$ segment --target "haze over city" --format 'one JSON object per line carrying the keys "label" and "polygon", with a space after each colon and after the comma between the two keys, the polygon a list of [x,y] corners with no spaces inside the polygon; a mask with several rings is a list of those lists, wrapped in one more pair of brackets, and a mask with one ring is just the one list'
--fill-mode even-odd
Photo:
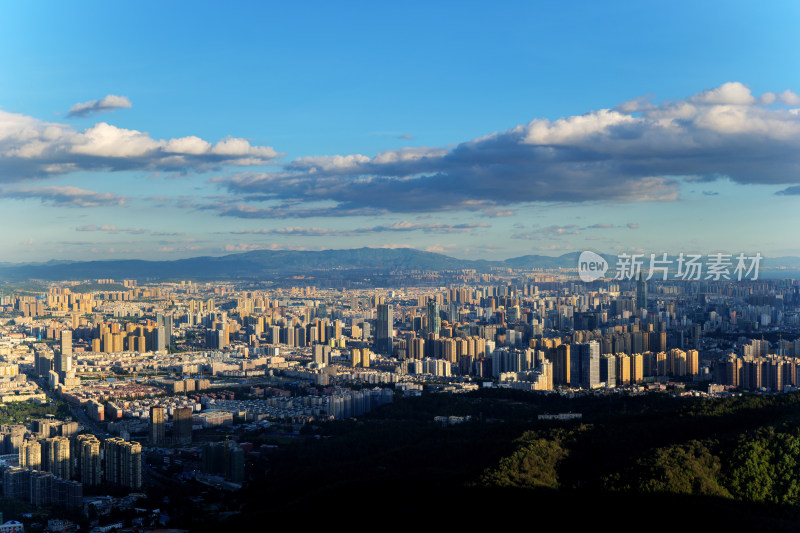
{"label": "haze over city", "polygon": [[797,3],[776,2],[754,8],[752,2],[679,2],[644,6],[637,2],[593,3],[417,3],[377,6],[358,3],[285,5],[193,3],[115,5],[50,3],[40,10],[25,4],[5,4],[0,44],[5,51],[0,88],[0,209],[8,222],[0,240],[2,262],[127,258],[172,259],[262,249],[409,247],[470,259],[501,259],[528,254],[556,255],[588,249],[606,253],[636,251],[757,253],[770,257],[800,255],[790,228],[800,223],[796,202],[800,187],[800,71]]}

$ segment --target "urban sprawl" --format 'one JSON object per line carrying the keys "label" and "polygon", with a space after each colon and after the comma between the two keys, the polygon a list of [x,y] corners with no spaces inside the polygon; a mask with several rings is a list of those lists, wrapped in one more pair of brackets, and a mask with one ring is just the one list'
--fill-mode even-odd
{"label": "urban sprawl", "polygon": [[[578,281],[575,273],[498,269],[487,275],[473,271],[397,273],[405,280],[420,279],[419,287],[334,288],[298,278],[296,286],[249,282],[152,282],[100,279],[42,284],[41,291],[0,286],[0,402],[5,406],[64,405],[61,415],[21,416],[0,426],[3,495],[36,508],[63,509],[64,517],[52,516],[50,527],[70,528],[69,513],[84,512],[98,532],[133,525],[152,528],[169,522],[164,514],[141,503],[151,485],[198,483],[224,491],[237,491],[248,479],[246,464],[251,458],[269,453],[269,446],[251,444],[245,437],[260,434],[296,434],[305,424],[358,417],[403,395],[460,393],[486,387],[519,389],[533,394],[594,395],[667,393],[676,396],[715,397],[746,393],[778,394],[796,389],[800,383],[800,285],[794,280],[617,280]],[[118,508],[137,509],[131,524],[102,519]],[[23,524],[13,520],[0,526],[0,532],[23,532]],[[580,413],[544,414],[569,420]]]}

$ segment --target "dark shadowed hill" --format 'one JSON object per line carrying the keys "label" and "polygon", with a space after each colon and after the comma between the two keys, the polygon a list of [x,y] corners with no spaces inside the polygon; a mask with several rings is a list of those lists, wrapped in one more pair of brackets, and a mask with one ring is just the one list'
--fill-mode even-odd
{"label": "dark shadowed hill", "polygon": [[[513,265],[502,261],[468,260],[454,258],[441,254],[406,248],[399,249],[362,248],[356,249],[312,251],[277,251],[261,250],[216,257],[200,257],[169,261],[119,260],[77,262],[53,262],[33,264],[0,263],[0,277],[15,280],[32,278],[50,280],[103,278],[128,279],[208,278],[212,279],[255,278],[321,271],[352,270],[370,270],[390,272],[394,270],[431,270],[436,271],[470,269],[485,271],[494,266],[512,266],[516,268],[552,268],[559,263],[559,259],[543,256],[527,256],[514,260]],[[562,262],[564,266],[573,263],[574,259],[568,258]]]}

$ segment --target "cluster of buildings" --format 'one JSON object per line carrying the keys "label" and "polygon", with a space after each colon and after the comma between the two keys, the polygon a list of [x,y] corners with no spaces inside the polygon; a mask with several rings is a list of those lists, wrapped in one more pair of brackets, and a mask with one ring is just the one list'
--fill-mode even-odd
{"label": "cluster of buildings", "polygon": [[[140,287],[132,281],[95,283],[101,290],[74,294],[68,284],[55,285],[40,297],[12,296],[0,301],[8,310],[34,306],[49,317],[23,316],[19,321],[25,334],[57,339],[49,354],[47,347],[36,351],[35,373],[48,376],[50,386],[85,401],[80,389],[91,390],[91,381],[82,384],[76,377],[112,372],[148,375],[171,373],[204,377],[156,383],[172,394],[186,394],[212,386],[214,378],[253,379],[281,376],[306,379],[323,386],[358,381],[374,384],[413,381],[423,376],[445,381],[464,378],[501,380],[538,390],[566,387],[622,386],[661,379],[731,383],[723,377],[728,352],[757,357],[772,355],[800,358],[800,343],[782,340],[766,353],[721,342],[719,336],[740,334],[748,338],[774,330],[799,332],[797,285],[790,281],[745,281],[648,282],[644,280],[578,283],[566,275],[499,269],[491,274],[463,273],[463,284],[444,287],[356,290],[297,287],[262,290],[241,289],[234,283],[162,283]],[[583,364],[583,350],[596,341],[600,353]],[[166,347],[184,348],[175,354],[166,353]],[[109,401],[98,394],[92,400]],[[104,285],[120,290],[102,290]]]}
{"label": "cluster of buildings", "polygon": [[[308,422],[359,417],[392,400],[396,392],[415,396],[428,389],[456,394],[490,384],[530,391],[559,391],[563,394],[608,394],[607,389],[663,390],[666,382],[700,383],[719,395],[735,389],[780,392],[800,387],[800,285],[790,280],[649,282],[645,280],[577,282],[571,274],[498,269],[490,273],[454,272],[447,275],[410,271],[397,279],[415,279],[421,286],[360,289],[278,286],[259,290],[244,282],[139,284],[136,280],[89,280],[93,290],[78,292],[77,282],[55,284],[40,295],[0,295],[0,401],[47,401],[43,389],[71,403],[88,433],[78,434],[78,423],[43,420],[0,427],[0,442],[4,496],[39,505],[79,506],[84,487],[112,486],[138,490],[142,485],[143,445],[154,454],[175,449],[203,451],[198,481],[238,485],[246,478],[246,447],[233,439],[235,422],[304,424]],[[221,393],[227,386],[250,392],[244,398]],[[546,416],[564,421],[581,415],[564,413]],[[436,419],[445,426],[462,422],[461,418]]]}
{"label": "cluster of buildings", "polygon": [[761,356],[757,355],[745,355],[729,354],[722,364],[719,382],[724,385],[730,385],[745,390],[755,391],[764,389],[779,392],[800,388],[800,358],[774,354]]}
{"label": "cluster of buildings", "polygon": [[[36,375],[48,375],[50,386],[85,401],[80,389],[90,390],[91,382],[81,384],[77,377],[114,371],[142,375],[170,373],[204,376],[156,383],[176,395],[212,387],[214,378],[253,379],[275,375],[306,379],[323,386],[354,381],[378,384],[417,379],[423,375],[442,380],[469,378],[503,381],[540,391],[560,387],[617,387],[664,378],[732,383],[723,377],[727,353],[721,335],[762,333],[775,329],[800,332],[797,287],[792,281],[746,281],[648,282],[644,280],[578,283],[567,275],[499,270],[495,274],[464,277],[493,283],[443,287],[359,290],[296,287],[254,291],[240,289],[233,283],[200,284],[185,282],[141,287],[126,279],[123,290],[75,294],[66,286],[56,286],[40,297],[3,297],[9,309],[41,304],[51,317],[38,324],[34,315],[20,319],[28,334],[38,332],[59,340],[54,346],[36,350]],[[770,354],[800,358],[800,341],[782,341]],[[143,317],[121,316],[122,311],[138,305]],[[727,352],[762,357],[767,353],[741,353],[741,347],[730,345]],[[170,345],[185,348],[174,355],[165,351]],[[98,394],[95,401],[108,401]]]}
{"label": "cluster of buildings", "polygon": [[24,500],[35,506],[55,504],[69,508],[81,508],[84,487],[114,486],[137,490],[142,487],[142,444],[109,437],[101,442],[94,434],[77,434],[78,423],[48,419],[33,421],[29,427],[21,424],[0,426],[2,438],[2,473],[4,497]]}

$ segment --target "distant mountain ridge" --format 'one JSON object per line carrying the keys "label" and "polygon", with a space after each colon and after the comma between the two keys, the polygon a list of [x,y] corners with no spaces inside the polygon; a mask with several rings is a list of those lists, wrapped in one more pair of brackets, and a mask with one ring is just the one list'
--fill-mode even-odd
{"label": "distant mountain ridge", "polygon": [[[261,250],[232,254],[216,257],[207,256],[168,261],[122,260],[88,261],[54,261],[20,264],[0,263],[0,279],[13,280],[36,279],[55,281],[105,278],[120,279],[170,279],[181,278],[208,279],[267,278],[324,271],[371,270],[388,273],[394,270],[421,270],[438,271],[472,269],[485,273],[494,268],[532,269],[575,269],[580,252],[572,252],[558,256],[528,255],[496,261],[459,259],[442,254],[407,248],[366,248],[327,250],[317,251]],[[783,257],[763,260],[762,268],[800,270],[800,257]],[[604,254],[611,271],[615,268],[616,256]]]}

